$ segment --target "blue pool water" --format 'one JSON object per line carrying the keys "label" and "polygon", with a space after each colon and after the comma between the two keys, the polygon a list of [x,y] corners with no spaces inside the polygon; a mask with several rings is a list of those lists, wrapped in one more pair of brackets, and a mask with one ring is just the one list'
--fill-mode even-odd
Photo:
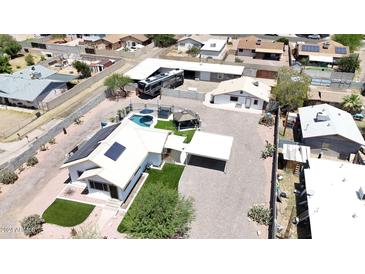
{"label": "blue pool water", "polygon": [[150,127],[153,121],[153,117],[149,115],[141,115],[133,114],[129,119],[135,123],[143,127]]}

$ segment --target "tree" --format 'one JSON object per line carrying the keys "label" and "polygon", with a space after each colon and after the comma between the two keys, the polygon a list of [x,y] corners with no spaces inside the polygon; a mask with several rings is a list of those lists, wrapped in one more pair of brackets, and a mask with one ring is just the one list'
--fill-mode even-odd
{"label": "tree", "polygon": [[61,40],[66,41],[66,34],[53,34],[51,35],[53,39],[63,39]]}
{"label": "tree", "polygon": [[289,43],[289,42],[288,38],[284,37],[282,37],[278,39],[277,38],[276,42],[281,42],[285,44],[286,45],[290,44]]}
{"label": "tree", "polygon": [[89,66],[84,62],[78,61],[79,60],[72,62],[72,66],[77,70],[77,72],[81,74],[80,77],[81,79],[86,78],[91,76],[91,70]]}
{"label": "tree", "polygon": [[187,49],[186,53],[192,55],[193,57],[197,56],[200,52],[200,49],[198,47],[195,46],[191,47],[188,51]]}
{"label": "tree", "polygon": [[[138,203],[140,206],[131,207],[127,213],[129,216],[123,220],[118,230],[123,233],[127,233],[133,237],[138,238],[155,239],[184,238],[187,234],[190,228],[190,224],[194,217],[194,211],[191,199],[186,199],[179,195],[176,190],[174,190],[165,186],[161,183],[157,183],[148,186],[143,195],[138,195],[133,203]],[[143,199],[143,201],[138,200]]]}
{"label": "tree", "polygon": [[357,113],[361,111],[363,105],[361,96],[358,94],[354,93],[350,95],[348,95],[343,97],[342,107],[344,110],[353,114]]}
{"label": "tree", "polygon": [[25,60],[28,66],[31,66],[35,64],[34,59],[34,58],[31,54],[27,54],[29,55],[26,55]]}
{"label": "tree", "polygon": [[21,49],[22,48],[20,44],[11,36],[7,34],[0,34],[0,50],[8,55],[12,58],[16,56]]}
{"label": "tree", "polygon": [[338,69],[336,70],[343,72],[347,72],[354,73],[360,66],[360,61],[357,55],[352,54],[351,56],[345,57],[340,58],[337,64],[338,65]]}
{"label": "tree", "polygon": [[0,56],[0,73],[6,73],[10,74],[12,72],[12,68],[9,62],[9,60],[8,56],[4,55],[2,56]]}
{"label": "tree", "polygon": [[175,35],[173,34],[153,34],[155,35],[150,35],[150,36],[154,42],[156,47],[168,47],[176,43]]}
{"label": "tree", "polygon": [[350,52],[352,52],[356,50],[361,46],[363,35],[361,34],[334,34],[332,38],[333,40],[342,44],[345,46],[349,46],[350,50]]}
{"label": "tree", "polygon": [[132,79],[127,76],[122,75],[117,73],[112,74],[112,75],[105,79],[104,84],[106,86],[110,88],[114,96],[120,95],[121,91],[123,93],[126,98],[129,92],[124,88],[129,84],[133,82]]}
{"label": "tree", "polygon": [[291,111],[303,106],[305,100],[307,99],[310,82],[310,78],[307,76],[295,71],[288,68],[281,68],[278,74],[277,85],[273,89],[273,93],[276,99],[279,103],[282,108],[288,111]]}

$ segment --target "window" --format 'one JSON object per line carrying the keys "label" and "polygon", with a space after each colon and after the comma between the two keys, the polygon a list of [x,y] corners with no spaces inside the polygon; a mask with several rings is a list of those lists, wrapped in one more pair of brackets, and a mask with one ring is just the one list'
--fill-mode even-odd
{"label": "window", "polygon": [[238,51],[241,53],[243,52],[243,49],[240,48]]}
{"label": "window", "polygon": [[89,182],[90,186],[90,188],[104,191],[109,191],[108,186],[107,184],[102,183],[90,180]]}
{"label": "window", "polygon": [[221,73],[218,73],[217,75],[217,79],[223,79],[224,77],[225,76]]}
{"label": "window", "polygon": [[237,102],[238,101],[238,97],[236,96],[230,96],[230,101]]}
{"label": "window", "polygon": [[77,170],[77,174],[79,178],[83,173],[83,171],[81,171]]}
{"label": "window", "polygon": [[180,46],[185,46],[185,43],[180,43]]}
{"label": "window", "polygon": [[253,104],[256,105],[258,105],[258,101],[259,100],[255,99]]}

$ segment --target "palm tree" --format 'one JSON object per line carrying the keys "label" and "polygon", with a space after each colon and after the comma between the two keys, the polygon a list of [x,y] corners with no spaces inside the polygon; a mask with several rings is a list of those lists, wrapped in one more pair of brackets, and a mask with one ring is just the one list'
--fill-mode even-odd
{"label": "palm tree", "polygon": [[126,98],[129,92],[124,88],[129,84],[133,82],[132,79],[127,76],[122,75],[122,74],[115,73],[105,79],[104,84],[106,86],[110,88],[112,92],[113,95],[116,96],[120,95],[121,91],[123,93]]}
{"label": "palm tree", "polygon": [[359,94],[353,93],[353,94],[345,96],[344,96],[342,104],[342,108],[347,111],[353,114],[361,111],[361,110],[363,106],[362,98]]}

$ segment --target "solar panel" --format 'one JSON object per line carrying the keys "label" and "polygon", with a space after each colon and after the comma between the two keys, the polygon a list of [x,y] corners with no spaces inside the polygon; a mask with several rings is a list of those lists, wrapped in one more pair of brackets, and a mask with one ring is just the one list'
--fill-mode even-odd
{"label": "solar panel", "polygon": [[124,151],[126,148],[122,145],[116,142],[106,151],[106,153],[104,155],[113,160],[116,161]]}
{"label": "solar panel", "polygon": [[302,51],[313,52],[319,52],[320,50],[320,46],[316,45],[302,45]]}
{"label": "solar panel", "polygon": [[338,54],[346,54],[347,52],[347,48],[343,47],[335,47],[335,53]]}

